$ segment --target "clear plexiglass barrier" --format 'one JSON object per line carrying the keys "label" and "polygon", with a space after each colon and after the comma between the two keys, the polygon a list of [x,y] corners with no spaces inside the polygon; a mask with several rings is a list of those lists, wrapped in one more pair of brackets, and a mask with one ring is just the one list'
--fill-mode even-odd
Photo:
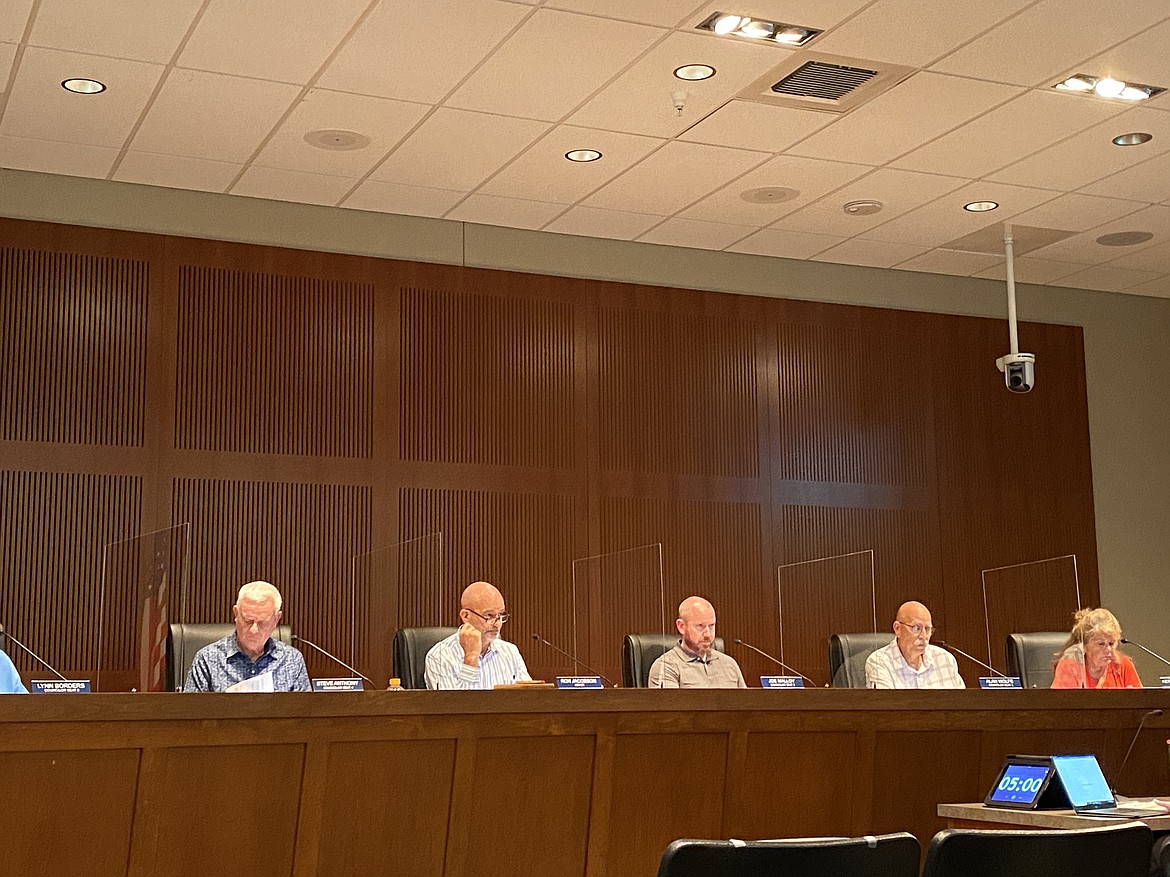
{"label": "clear plexiglass barrier", "polygon": [[988,663],[998,670],[1006,671],[1004,646],[1008,634],[1043,631],[1067,631],[1072,628],[1073,616],[1082,606],[1076,554],[1062,556],[986,569],[981,572]]}

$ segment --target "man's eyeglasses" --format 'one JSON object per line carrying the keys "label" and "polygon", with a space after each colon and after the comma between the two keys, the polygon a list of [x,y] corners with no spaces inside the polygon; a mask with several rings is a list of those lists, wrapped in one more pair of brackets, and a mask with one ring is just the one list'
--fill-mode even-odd
{"label": "man's eyeglasses", "polygon": [[482,614],[468,607],[467,611],[480,618],[490,625],[497,622],[502,625],[506,623],[510,617],[510,613],[496,613],[490,612],[486,614]]}
{"label": "man's eyeglasses", "polygon": [[909,624],[899,621],[897,623],[908,629],[916,636],[920,636],[924,634],[927,636],[931,636],[934,631],[934,627],[929,625],[924,625],[919,623]]}

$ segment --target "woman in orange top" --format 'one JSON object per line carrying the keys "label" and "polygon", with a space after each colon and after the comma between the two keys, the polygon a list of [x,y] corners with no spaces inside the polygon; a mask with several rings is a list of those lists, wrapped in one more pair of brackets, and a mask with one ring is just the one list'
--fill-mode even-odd
{"label": "woman in orange top", "polygon": [[1084,688],[1110,689],[1125,688],[1141,688],[1142,684],[1132,660],[1120,652],[1121,630],[1116,617],[1105,608],[1079,610],[1074,616],[1074,625],[1069,638],[1061,652],[1054,656],[1054,678],[1051,689]]}

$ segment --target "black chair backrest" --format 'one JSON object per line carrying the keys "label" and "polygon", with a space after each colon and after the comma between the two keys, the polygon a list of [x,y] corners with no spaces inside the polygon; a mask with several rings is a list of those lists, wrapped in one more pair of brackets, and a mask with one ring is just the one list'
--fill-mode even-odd
{"label": "black chair backrest", "polygon": [[[181,691],[196,654],[200,649],[225,637],[234,632],[235,626],[231,623],[184,623],[180,622],[171,624],[167,643],[167,691]],[[273,634],[274,638],[288,645],[292,645],[292,633],[290,625],[278,625]]]}
{"label": "black chair backrest", "polygon": [[869,838],[817,838],[768,841],[676,840],[667,847],[660,860],[658,877],[775,877],[779,875],[835,875],[849,877],[918,877],[920,847],[916,838],[909,833],[901,832]]}
{"label": "black chair backrest", "polygon": [[829,660],[830,678],[834,688],[865,688],[865,663],[872,652],[889,644],[894,638],[892,631],[876,633],[840,633],[831,635],[829,641]]}
{"label": "black chair backrest", "polygon": [[[623,640],[622,653],[622,669],[623,687],[628,688],[636,687],[643,688],[648,687],[649,671],[655,660],[678,644],[681,638],[676,632],[668,634],[627,634]],[[717,651],[725,652],[725,642],[720,636],[715,638],[714,647]]]}
{"label": "black chair backrest", "polygon": [[1006,671],[1008,676],[1019,676],[1024,688],[1050,688],[1054,677],[1054,656],[1069,638],[1068,632],[1031,632],[1009,634],[1006,639],[1005,650]]}
{"label": "black chair backrest", "polygon": [[1065,877],[1069,875],[1105,872],[1111,877],[1145,877],[1149,873],[1152,838],[1151,829],[1142,823],[1126,822],[1082,829],[1036,830],[989,830],[955,829],[941,831],[931,840],[922,873],[923,877]]}
{"label": "black chair backrest", "polygon": [[415,628],[399,628],[394,637],[392,647],[393,674],[400,679],[401,685],[408,689],[425,689],[425,659],[427,654],[434,645],[455,633],[458,628],[452,627],[417,627]]}

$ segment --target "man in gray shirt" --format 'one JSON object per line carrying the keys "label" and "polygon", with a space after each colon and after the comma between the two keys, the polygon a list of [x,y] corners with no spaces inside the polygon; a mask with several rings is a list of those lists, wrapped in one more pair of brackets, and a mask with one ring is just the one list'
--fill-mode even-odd
{"label": "man in gray shirt", "polygon": [[649,677],[649,688],[747,688],[738,664],[733,658],[714,649],[716,618],[715,610],[709,601],[699,596],[690,596],[679,605],[676,627],[682,639],[678,645],[658,658],[651,667]]}

